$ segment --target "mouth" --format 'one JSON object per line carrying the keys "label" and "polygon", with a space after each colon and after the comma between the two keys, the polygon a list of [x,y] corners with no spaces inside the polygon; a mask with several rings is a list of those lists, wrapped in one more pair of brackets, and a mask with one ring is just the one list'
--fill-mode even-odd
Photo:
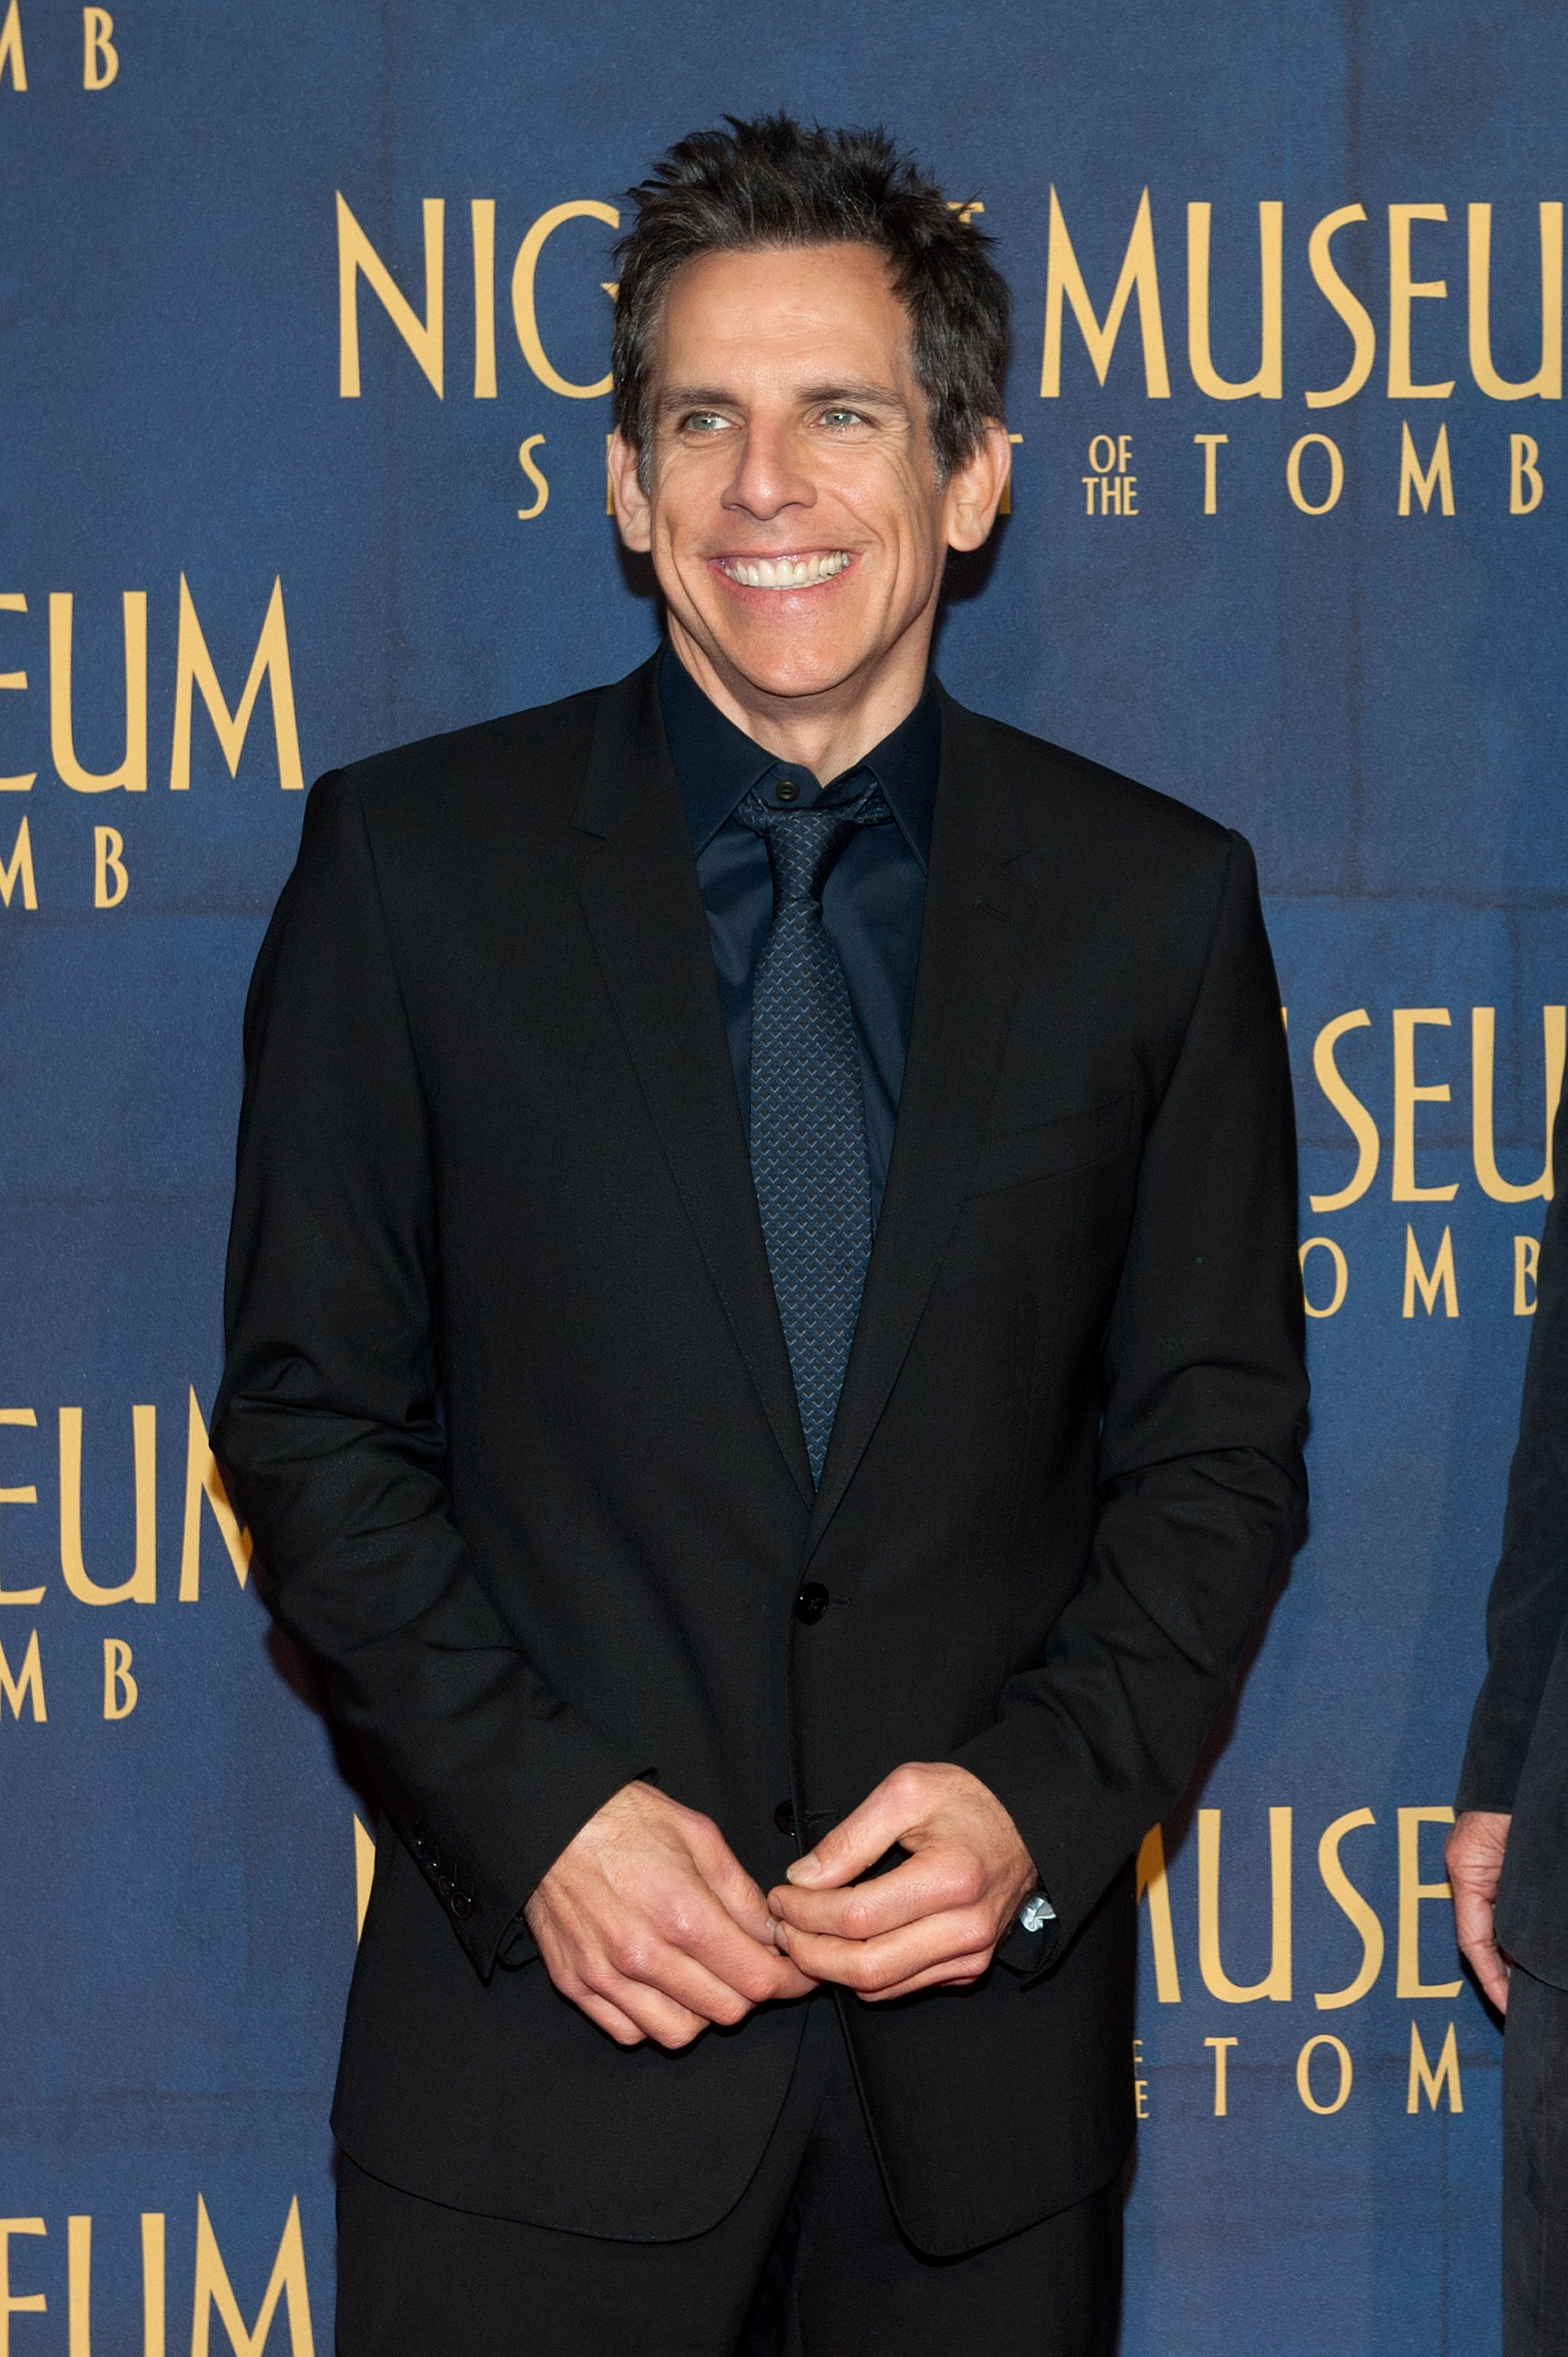
{"label": "mouth", "polygon": [[760,590],[796,590],[818,586],[841,575],[853,562],[850,553],[840,550],[794,556],[717,559],[718,569],[737,586]]}

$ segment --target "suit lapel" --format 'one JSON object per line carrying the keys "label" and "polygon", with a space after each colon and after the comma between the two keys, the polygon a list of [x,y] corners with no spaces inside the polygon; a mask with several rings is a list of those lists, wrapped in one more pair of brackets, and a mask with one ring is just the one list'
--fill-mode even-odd
{"label": "suit lapel", "polygon": [[666,748],[652,662],[605,693],[600,705],[584,785],[574,816],[575,880],[608,992],[661,1145],[701,1251],[779,1449],[806,1502],[814,1494],[789,1364],[768,1265],[703,911],[678,781]]}
{"label": "suit lapel", "polygon": [[1036,894],[1022,872],[1029,866],[1030,830],[1015,797],[995,780],[973,717],[943,694],[940,770],[910,1036],[887,1182],[849,1365],[806,1543],[809,1558],[849,1485],[884,1410],[911,1342],[962,1202],[982,1141],[1034,919]]}

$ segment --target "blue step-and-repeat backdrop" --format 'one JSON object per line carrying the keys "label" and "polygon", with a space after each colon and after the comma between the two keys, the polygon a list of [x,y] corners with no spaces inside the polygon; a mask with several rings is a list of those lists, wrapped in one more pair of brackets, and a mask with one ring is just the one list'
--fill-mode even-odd
{"label": "blue step-and-repeat backdrop", "polygon": [[0,0],[0,2351],[26,2357],[325,2352],[332,2337],[330,2078],[371,1857],[371,1802],[344,1777],[306,1668],[269,1629],[209,1448],[245,982],[317,773],[352,756],[619,675],[654,643],[656,608],[618,556],[604,475],[614,245],[627,188],[672,137],[736,110],[889,123],[993,231],[1016,297],[1014,497],[991,558],[953,584],[938,660],[959,696],[1136,776],[1243,829],[1257,847],[1285,1002],[1303,1130],[1302,1247],[1315,1387],[1312,1531],[1188,1803],[1146,1844],[1127,2357],[1488,2357],[1495,2350],[1499,2035],[1457,1967],[1440,1853],[1481,1646],[1529,1323],[1567,1017],[1563,329],[1568,13],[1535,0],[864,0],[860,7],[685,0],[354,0],[216,8],[195,0]]}

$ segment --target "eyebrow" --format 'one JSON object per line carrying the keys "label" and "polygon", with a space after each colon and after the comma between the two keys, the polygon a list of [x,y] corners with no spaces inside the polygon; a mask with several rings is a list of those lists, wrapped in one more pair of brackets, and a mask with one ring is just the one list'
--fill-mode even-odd
{"label": "eyebrow", "polygon": [[[908,405],[892,387],[871,382],[841,381],[797,389],[793,398],[805,406],[833,403],[854,407],[875,407],[908,415]],[[736,394],[713,386],[671,386],[661,390],[655,407],[661,416],[680,410],[739,406]]]}

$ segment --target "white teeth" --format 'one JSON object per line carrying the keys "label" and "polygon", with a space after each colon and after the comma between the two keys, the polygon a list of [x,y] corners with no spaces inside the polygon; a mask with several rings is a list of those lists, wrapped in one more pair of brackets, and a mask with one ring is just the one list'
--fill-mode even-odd
{"label": "white teeth", "polygon": [[810,587],[834,576],[845,569],[851,560],[846,552],[836,552],[798,559],[786,558],[725,561],[721,568],[740,586],[768,589]]}

